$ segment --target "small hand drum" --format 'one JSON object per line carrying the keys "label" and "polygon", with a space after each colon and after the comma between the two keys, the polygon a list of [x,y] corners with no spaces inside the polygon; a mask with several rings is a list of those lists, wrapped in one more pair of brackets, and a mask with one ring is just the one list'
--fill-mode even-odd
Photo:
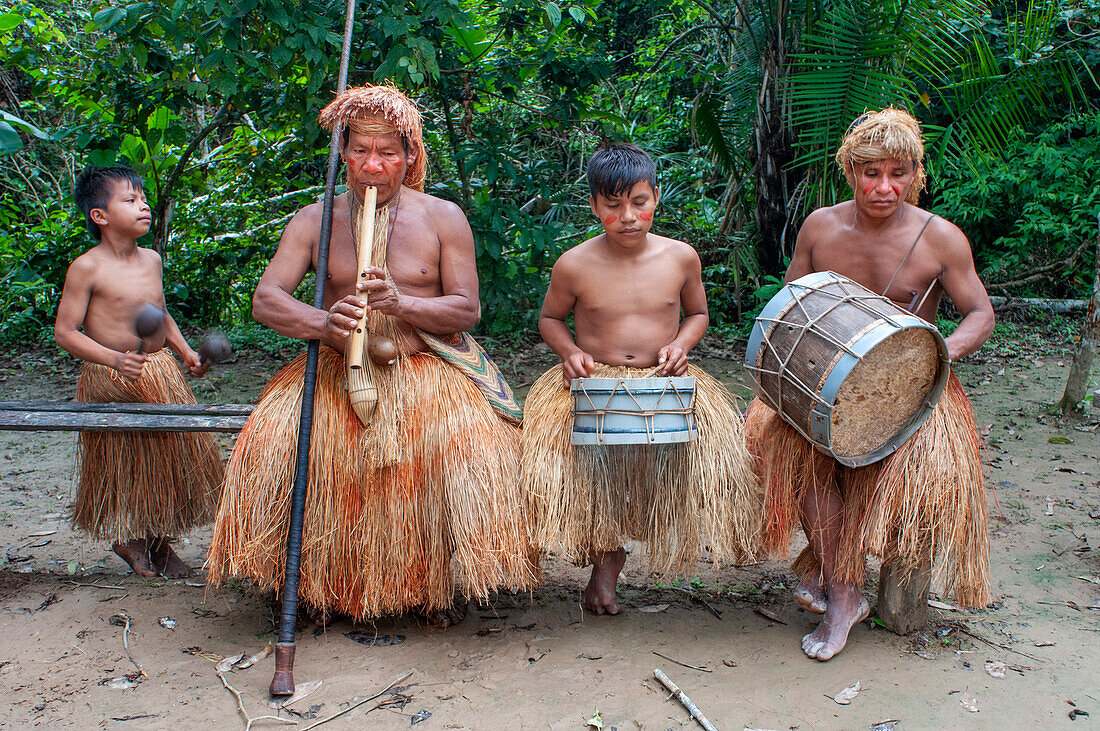
{"label": "small hand drum", "polygon": [[694,408],[695,377],[624,378],[573,378],[570,389],[574,402],[574,417],[571,442],[575,445],[617,445],[678,443],[695,440],[697,436]]}
{"label": "small hand drum", "polygon": [[820,450],[846,466],[859,467],[886,457],[917,431],[935,407],[950,374],[946,343],[934,326],[849,279],[830,271],[810,274],[788,284],[770,300],[756,319],[747,347],[745,365],[758,396]]}

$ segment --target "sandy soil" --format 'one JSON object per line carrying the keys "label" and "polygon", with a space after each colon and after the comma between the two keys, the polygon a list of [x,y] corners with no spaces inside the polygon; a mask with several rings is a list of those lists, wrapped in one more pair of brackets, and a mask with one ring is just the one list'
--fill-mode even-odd
{"label": "sandy soil", "polygon": [[[544,585],[531,595],[500,595],[455,628],[436,632],[404,617],[356,627],[346,622],[304,627],[297,641],[297,682],[322,681],[316,690],[279,714],[297,726],[258,720],[253,728],[305,728],[352,706],[410,672],[396,687],[327,724],[323,728],[584,729],[597,713],[605,729],[694,728],[685,710],[653,681],[653,668],[661,667],[720,729],[868,728],[890,720],[899,728],[1003,728],[1088,726],[1100,720],[1100,551],[1100,444],[1096,418],[1059,420],[1049,405],[1060,396],[1067,371],[1064,344],[1028,337],[983,350],[958,369],[986,429],[995,603],[986,611],[967,613],[934,609],[929,629],[911,637],[894,636],[869,621],[853,630],[848,650],[825,665],[803,657],[798,643],[816,620],[794,607],[785,561],[717,570],[704,563],[678,587],[658,586],[630,559],[621,587],[626,613],[615,618],[584,615],[578,603],[586,572],[550,558]],[[72,488],[76,435],[69,433],[0,433],[0,687],[3,693],[0,724],[15,727],[154,729],[246,726],[235,698],[220,682],[214,663],[223,656],[257,653],[274,637],[270,605],[241,585],[208,590],[200,572],[190,580],[136,579],[106,547],[71,532],[63,516]],[[2,399],[65,398],[73,394],[77,364],[46,350],[0,358]],[[251,402],[282,359],[249,352],[194,385],[202,401]],[[272,660],[226,675],[251,717],[277,713],[266,706]],[[712,347],[702,365],[744,393],[737,348]],[[512,383],[527,385],[552,361],[538,347],[504,364]],[[182,541],[178,549],[191,566],[200,567],[210,534],[202,530]],[[123,645],[125,628],[110,621],[122,612],[132,620],[126,638],[146,677],[138,677]],[[831,697],[858,681],[863,689],[849,705],[838,705]],[[986,673],[986,661],[1002,661],[1009,669],[1001,680]]]}

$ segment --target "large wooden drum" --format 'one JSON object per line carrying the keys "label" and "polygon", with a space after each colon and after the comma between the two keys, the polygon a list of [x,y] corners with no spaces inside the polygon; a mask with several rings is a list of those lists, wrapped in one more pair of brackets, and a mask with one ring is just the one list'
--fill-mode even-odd
{"label": "large wooden drum", "polygon": [[770,300],[756,320],[748,344],[745,363],[758,396],[819,449],[847,466],[860,467],[886,457],[911,436],[932,412],[950,375],[947,348],[937,328],[849,279],[832,272],[818,272],[789,283]]}
{"label": "large wooden drum", "polygon": [[695,378],[691,376],[676,377],[628,378],[577,378],[572,380],[570,389],[574,402],[574,419],[570,441],[575,445],[665,444],[692,441],[698,437],[694,413]]}

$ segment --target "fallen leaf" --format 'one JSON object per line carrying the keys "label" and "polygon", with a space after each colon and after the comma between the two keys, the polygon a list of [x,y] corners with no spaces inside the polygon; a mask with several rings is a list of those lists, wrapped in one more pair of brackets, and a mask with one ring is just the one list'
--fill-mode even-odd
{"label": "fallen leaf", "polygon": [[885,720],[871,725],[871,731],[898,731],[900,721],[896,719],[891,719],[889,720]]}
{"label": "fallen leaf", "polygon": [[26,537],[29,538],[43,537],[53,535],[57,533],[56,529],[51,530],[47,530],[34,532],[27,535]]}
{"label": "fallen leaf", "polygon": [[846,687],[836,694],[833,699],[838,705],[849,705],[853,699],[857,696],[861,689],[861,686],[858,680],[854,685]]}
{"label": "fallen leaf", "polygon": [[730,659],[724,659],[723,664],[728,667],[738,667],[738,662],[734,660]]}
{"label": "fallen leaf", "polygon": [[1086,576],[1078,576],[1074,578],[1076,578],[1093,584],[1100,584],[1100,576],[1094,576],[1090,577]]}
{"label": "fallen leaf", "polygon": [[410,720],[410,725],[416,725],[428,719],[432,716],[432,712],[425,710],[427,709],[422,709],[412,716]]}
{"label": "fallen leaf", "polygon": [[1007,666],[1004,662],[991,660],[985,662],[985,670],[987,674],[996,679],[1004,679],[1007,671]]}
{"label": "fallen leaf", "polygon": [[977,701],[976,697],[972,697],[964,693],[960,699],[960,705],[969,712],[974,713],[980,712],[977,706]]}
{"label": "fallen leaf", "polygon": [[273,654],[274,648],[273,642],[269,641],[267,645],[260,651],[235,663],[233,669],[246,669],[254,665],[261,660]]}
{"label": "fallen leaf", "polygon": [[136,688],[138,686],[138,682],[130,679],[124,676],[113,678],[106,683],[107,687],[114,689],[122,689],[124,690]]}
{"label": "fallen leaf", "polygon": [[602,718],[600,714],[597,710],[593,716],[585,722],[587,727],[592,727],[598,729],[604,729],[604,723]]}
{"label": "fallen leaf", "polygon": [[758,607],[754,609],[755,613],[768,619],[779,623],[785,625],[788,623],[782,619],[777,615],[769,610]]}
{"label": "fallen leaf", "polygon": [[1074,707],[1068,714],[1070,720],[1075,720],[1079,716],[1089,717],[1089,713]]}
{"label": "fallen leaf", "polygon": [[1048,443],[1059,444],[1071,444],[1073,440],[1064,436],[1057,436],[1052,436],[1048,439]]}
{"label": "fallen leaf", "polygon": [[928,606],[938,609],[950,611],[961,611],[961,609],[955,605],[942,602],[934,600],[928,600]]}
{"label": "fallen leaf", "polygon": [[1041,642],[1035,642],[1034,645],[1036,647],[1044,647],[1055,646],[1057,643],[1050,641],[1045,641]]}
{"label": "fallen leaf", "polygon": [[225,673],[231,671],[234,665],[244,657],[244,652],[231,656],[225,657],[216,664],[215,668],[218,672]]}
{"label": "fallen leaf", "polygon": [[322,685],[323,681],[318,680],[295,684],[295,693],[290,698],[285,700],[277,698],[268,699],[267,704],[269,708],[276,709],[290,706],[315,692]]}
{"label": "fallen leaf", "polygon": [[177,625],[177,621],[167,616],[158,618],[158,623],[163,627],[170,630],[174,630]]}
{"label": "fallen leaf", "polygon": [[655,613],[664,611],[670,607],[670,604],[656,604],[652,605],[648,605],[644,606],[638,608],[638,611],[646,613]]}

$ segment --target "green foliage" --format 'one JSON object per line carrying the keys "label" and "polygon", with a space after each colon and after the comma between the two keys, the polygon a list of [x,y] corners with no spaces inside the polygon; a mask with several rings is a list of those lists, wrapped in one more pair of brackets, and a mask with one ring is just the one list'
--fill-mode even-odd
{"label": "green foliage", "polygon": [[970,239],[980,275],[992,291],[1006,290],[1017,296],[1089,297],[1093,274],[1098,213],[1100,209],[1100,112],[1076,117],[1041,130],[1033,136],[1017,139],[1008,145],[1002,157],[976,163],[974,170],[957,166],[942,168],[936,181],[935,212],[956,223]]}

